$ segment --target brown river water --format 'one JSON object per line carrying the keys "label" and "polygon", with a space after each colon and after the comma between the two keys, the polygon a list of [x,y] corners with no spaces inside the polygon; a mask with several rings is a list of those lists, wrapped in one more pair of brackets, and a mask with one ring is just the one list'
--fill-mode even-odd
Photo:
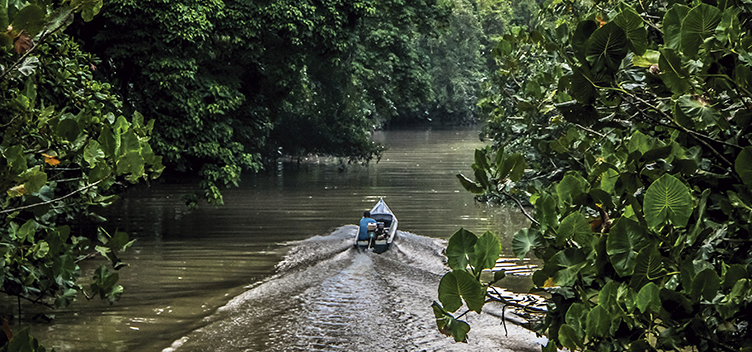
{"label": "brown river water", "polygon": [[[464,317],[472,326],[467,344],[458,344],[437,332],[430,304],[437,299],[437,285],[446,268],[443,253],[447,239],[462,226],[478,235],[490,230],[500,236],[505,256],[511,256],[511,235],[528,224],[516,208],[476,205],[471,194],[463,190],[455,176],[459,172],[470,174],[474,149],[483,146],[474,129],[381,130],[372,137],[389,148],[379,163],[364,166],[348,165],[343,168],[335,161],[312,159],[297,165],[279,163],[276,169],[245,177],[239,188],[225,189],[223,206],[202,205],[198,210],[187,210],[181,196],[196,189],[196,183],[157,184],[128,191],[121,203],[109,210],[109,218],[119,228],[139,240],[122,258],[131,265],[119,271],[125,290],[121,300],[113,305],[97,300],[76,302],[69,308],[56,312],[53,322],[32,324],[32,332],[47,347],[62,351],[530,351],[540,351],[540,340],[527,330],[508,324],[509,336],[505,336],[497,315],[470,313]],[[362,212],[370,208],[383,197],[399,220],[400,230],[392,248],[384,254],[358,253],[351,245]],[[530,289],[529,277],[507,277],[505,287],[518,292]]]}

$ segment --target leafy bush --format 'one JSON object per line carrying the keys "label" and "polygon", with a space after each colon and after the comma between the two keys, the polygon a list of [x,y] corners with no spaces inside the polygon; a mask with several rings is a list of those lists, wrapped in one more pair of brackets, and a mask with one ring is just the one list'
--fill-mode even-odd
{"label": "leafy bush", "polygon": [[[505,154],[502,144],[476,152],[474,181],[458,174],[465,188],[476,194],[527,196],[535,211],[531,227],[515,234],[511,248],[521,258],[531,252],[545,263],[533,276],[534,285],[548,295],[548,313],[536,330],[551,340],[543,351],[553,351],[558,347],[586,351],[642,351],[695,349],[702,351],[749,351],[752,341],[749,327],[752,297],[752,176],[752,152],[749,51],[751,42],[749,25],[750,9],[746,5],[730,1],[716,4],[651,1],[612,4],[605,2],[593,8],[582,2],[553,1],[541,14],[541,26],[534,31],[505,36],[495,52],[500,63],[514,62],[516,50],[526,47],[537,62],[548,62],[548,75],[536,66],[507,66],[510,77],[520,70],[530,74],[518,80],[514,97],[499,100],[514,108],[514,116],[503,111],[493,118],[503,121],[497,136],[513,133],[527,134],[518,143],[524,154]],[[522,155],[530,156],[535,170],[512,173]],[[439,321],[455,319],[449,313],[436,310]]]}
{"label": "leafy bush", "polygon": [[[95,270],[91,284],[86,287],[77,282],[81,272],[78,262],[98,256],[106,258],[115,271],[125,265],[116,255],[134,243],[122,232],[109,233],[102,228],[88,233],[81,224],[106,220],[94,212],[95,207],[107,206],[117,199],[116,192],[123,188],[123,182],[133,183],[157,177],[162,170],[161,158],[153,153],[149,143],[153,121],[146,121],[136,112],[129,121],[123,114],[121,102],[112,94],[110,85],[92,79],[97,59],[80,50],[72,38],[59,32],[72,21],[76,12],[89,21],[98,11],[102,1],[74,1],[56,7],[12,1],[1,8],[0,27],[8,31],[1,33],[0,122],[3,137],[0,146],[0,292],[50,307],[66,307],[82,292],[87,298],[98,296],[111,302],[118,300],[123,289],[118,283],[118,274],[104,265]],[[15,347],[36,344],[27,334],[18,333],[9,345],[12,352]]]}

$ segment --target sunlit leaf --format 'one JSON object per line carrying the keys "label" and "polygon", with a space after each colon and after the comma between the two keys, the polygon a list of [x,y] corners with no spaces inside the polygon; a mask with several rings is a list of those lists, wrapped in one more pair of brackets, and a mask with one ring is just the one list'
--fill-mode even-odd
{"label": "sunlit leaf", "polygon": [[556,235],[557,243],[562,244],[566,241],[573,238],[575,235],[582,234],[588,235],[592,233],[590,226],[586,218],[579,212],[574,212],[562,220]]}
{"label": "sunlit leaf", "polygon": [[[729,124],[725,119],[721,118],[720,112],[711,104],[701,97],[692,95],[682,95],[676,99],[675,112],[675,116],[677,116],[677,120],[681,120],[682,118],[692,120],[694,124],[686,127],[703,129],[707,126],[716,124],[723,129],[729,128]],[[683,116],[678,116],[680,113]]]}
{"label": "sunlit leaf", "polygon": [[90,140],[85,147],[83,152],[84,160],[89,164],[89,168],[93,168],[101,161],[105,159],[105,154],[102,150],[99,143],[95,140]]}
{"label": "sunlit leaf", "polygon": [[447,310],[453,312],[461,307],[463,298],[469,309],[480,313],[485,300],[485,292],[479,281],[472,275],[465,271],[453,271],[444,275],[440,282],[438,292],[439,300]]}
{"label": "sunlit leaf", "polygon": [[653,65],[659,64],[660,52],[655,50],[646,50],[645,54],[641,56],[634,55],[632,59],[632,63],[634,66],[647,68]]}
{"label": "sunlit leaf", "polygon": [[475,245],[478,238],[471,232],[461,228],[451,237],[447,246],[446,255],[448,259],[448,265],[454,270],[467,270],[467,266],[475,261]]}
{"label": "sunlit leaf", "polygon": [[436,320],[437,327],[442,334],[454,337],[456,342],[467,342],[467,335],[470,330],[470,326],[466,322],[456,319],[442,308],[440,304],[434,301],[432,305]]}
{"label": "sunlit leaf", "polygon": [[43,171],[41,166],[35,166],[34,168],[30,169],[23,173],[20,178],[26,181],[24,183],[26,192],[31,193],[35,193],[40,191],[43,186],[47,183],[47,174]]}
{"label": "sunlit leaf", "polygon": [[488,231],[478,238],[474,246],[474,252],[475,260],[473,264],[476,270],[476,276],[483,269],[489,269],[494,267],[501,251],[501,244],[498,238],[492,232]]}
{"label": "sunlit leaf", "polygon": [[483,187],[482,187],[475,182],[469,179],[463,175],[461,174],[457,174],[456,176],[460,182],[463,187],[468,191],[475,194],[482,194],[484,191]]}
{"label": "sunlit leaf", "polygon": [[534,248],[543,246],[543,237],[537,229],[531,228],[525,228],[520,230],[513,236],[512,243],[512,250],[515,256],[521,259],[525,257],[530,250]]}
{"label": "sunlit leaf", "polygon": [[25,195],[26,193],[25,184],[21,184],[16,186],[12,187],[6,191],[9,197],[19,197]]}
{"label": "sunlit leaf", "polygon": [[669,174],[665,174],[650,185],[646,191],[644,205],[643,209],[648,226],[655,228],[668,224],[680,227],[685,227],[693,211],[693,203],[689,188],[675,177]]}

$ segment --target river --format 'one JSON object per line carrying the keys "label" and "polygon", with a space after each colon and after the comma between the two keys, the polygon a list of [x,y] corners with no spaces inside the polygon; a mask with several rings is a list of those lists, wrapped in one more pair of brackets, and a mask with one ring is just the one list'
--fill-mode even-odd
{"label": "river", "polygon": [[[472,327],[468,344],[457,344],[437,331],[430,306],[437,297],[437,284],[446,269],[442,252],[448,238],[461,226],[480,235],[490,229],[502,239],[504,254],[511,257],[511,235],[527,221],[515,208],[489,207],[475,204],[472,195],[462,189],[455,176],[459,171],[470,175],[474,149],[483,146],[473,128],[376,131],[373,138],[389,147],[380,162],[368,166],[342,165],[327,159],[308,159],[299,164],[279,163],[275,169],[244,178],[239,188],[224,189],[224,206],[203,205],[197,210],[187,210],[181,196],[196,189],[196,183],[158,184],[129,190],[118,205],[108,211],[112,224],[139,240],[122,258],[131,266],[120,270],[123,298],[113,306],[97,300],[74,303],[72,307],[56,312],[53,322],[32,325],[33,333],[48,347],[63,351],[428,351],[540,351],[539,342],[531,332],[511,325],[509,337],[505,337],[498,317],[489,314],[465,316]],[[383,254],[359,253],[351,247],[358,219],[382,197],[400,220],[400,231],[392,249]],[[504,284],[512,290],[525,291],[531,286],[528,277],[508,277]]]}

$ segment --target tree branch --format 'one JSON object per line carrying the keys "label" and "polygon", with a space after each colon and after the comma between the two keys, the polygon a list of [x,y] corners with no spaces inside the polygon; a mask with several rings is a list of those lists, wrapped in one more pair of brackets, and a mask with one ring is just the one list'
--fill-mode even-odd
{"label": "tree branch", "polygon": [[102,182],[105,179],[102,179],[72,192],[63,196],[43,202],[28,205],[15,208],[8,209],[0,211],[0,214],[3,214],[26,209],[32,208],[38,206],[49,204],[62,200],[85,190],[93,187]]}
{"label": "tree branch", "polygon": [[517,204],[523,214],[532,222],[536,225],[540,226],[540,223],[531,216],[524,208],[524,207],[520,201],[515,197],[504,191],[500,191],[500,193],[508,197],[513,199]]}

